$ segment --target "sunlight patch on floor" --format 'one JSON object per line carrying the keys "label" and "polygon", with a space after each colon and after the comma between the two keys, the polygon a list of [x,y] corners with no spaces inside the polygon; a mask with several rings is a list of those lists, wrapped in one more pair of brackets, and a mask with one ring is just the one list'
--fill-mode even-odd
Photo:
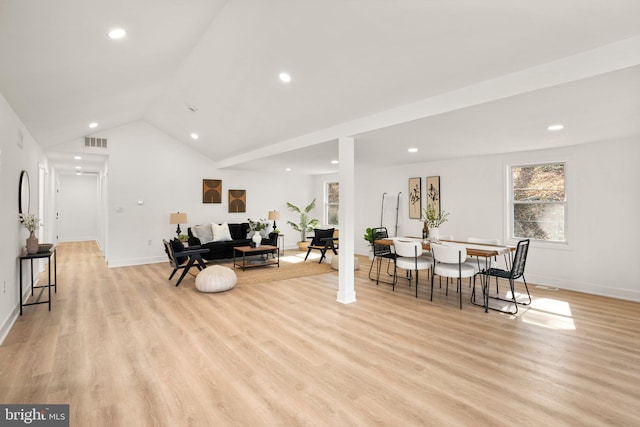
{"label": "sunlight patch on floor", "polygon": [[575,324],[571,316],[572,315],[569,303],[563,301],[547,298],[541,298],[533,301],[527,312],[522,315],[523,322],[529,323],[547,328],[561,330],[575,330]]}
{"label": "sunlight patch on floor", "polygon": [[[293,255],[281,256],[280,259],[281,262],[297,263],[301,262],[305,262],[305,259],[306,253],[300,253]],[[320,258],[320,254],[310,253],[306,261],[313,260],[317,260]]]}

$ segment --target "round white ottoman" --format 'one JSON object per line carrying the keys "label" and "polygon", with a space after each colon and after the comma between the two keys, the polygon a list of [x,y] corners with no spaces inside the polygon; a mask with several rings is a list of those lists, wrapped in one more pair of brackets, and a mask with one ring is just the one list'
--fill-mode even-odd
{"label": "round white ottoman", "polygon": [[235,272],[230,268],[222,266],[209,266],[197,274],[195,282],[197,289],[201,292],[221,292],[229,290],[235,286],[237,279]]}
{"label": "round white ottoman", "polygon": [[[335,270],[339,270],[339,256],[333,256],[331,260],[331,267]],[[359,259],[356,257],[354,257],[354,270],[359,270]]]}

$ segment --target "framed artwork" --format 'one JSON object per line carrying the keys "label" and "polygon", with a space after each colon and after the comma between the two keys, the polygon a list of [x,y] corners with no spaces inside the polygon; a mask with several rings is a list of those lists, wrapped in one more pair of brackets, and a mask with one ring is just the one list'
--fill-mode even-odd
{"label": "framed artwork", "polygon": [[203,193],[202,191],[203,199],[202,203],[221,203],[222,201],[221,197],[222,193],[222,181],[213,179],[203,179]]}
{"label": "framed artwork", "polygon": [[228,190],[229,204],[229,213],[235,213],[246,212],[246,190]]}
{"label": "framed artwork", "polygon": [[441,214],[441,209],[440,176],[432,176],[426,178],[426,188],[427,208],[432,206],[436,214]]}
{"label": "framed artwork", "polygon": [[421,177],[415,177],[413,178],[409,178],[409,219],[421,219],[421,209],[422,205],[421,200]]}

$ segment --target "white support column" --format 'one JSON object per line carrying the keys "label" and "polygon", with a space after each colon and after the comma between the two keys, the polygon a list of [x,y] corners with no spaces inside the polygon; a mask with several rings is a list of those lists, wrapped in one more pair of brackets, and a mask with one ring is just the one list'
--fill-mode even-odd
{"label": "white support column", "polygon": [[339,218],[340,229],[339,244],[339,289],[337,295],[337,302],[348,304],[356,301],[356,294],[354,288],[354,247],[355,235],[354,231],[355,221],[355,188],[354,147],[354,138],[350,137],[342,137],[338,139],[339,149],[339,171],[340,193]]}

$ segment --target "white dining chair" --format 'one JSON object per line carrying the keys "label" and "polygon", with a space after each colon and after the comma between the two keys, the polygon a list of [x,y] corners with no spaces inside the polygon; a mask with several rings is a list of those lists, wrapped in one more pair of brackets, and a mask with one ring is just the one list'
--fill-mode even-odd
{"label": "white dining chair", "polygon": [[[500,239],[489,239],[481,238],[469,237],[466,242],[487,245],[500,245]],[[472,264],[476,264],[476,266],[479,270],[484,267],[481,265],[479,257],[472,256],[468,256],[465,262]],[[491,264],[487,266],[490,268],[495,266],[495,259],[490,257],[489,262],[490,260]]]}
{"label": "white dining chair", "polygon": [[[431,295],[430,300],[433,301],[433,293],[434,277],[437,275],[443,277],[458,279],[456,281],[457,291],[459,295],[459,299],[460,309],[462,309],[462,278],[473,277],[477,271],[471,266],[464,263],[467,257],[466,247],[453,244],[432,244],[431,249],[434,261],[433,265],[433,269],[431,277]],[[448,295],[448,280],[445,295]]]}
{"label": "white dining chair", "polygon": [[[498,260],[494,257],[486,259],[480,259],[480,257],[472,256],[468,256],[465,263],[471,266],[476,269],[476,274],[477,274],[490,268],[495,268]],[[493,239],[470,237],[466,240],[470,243],[474,243],[488,245],[500,245],[500,239]],[[498,282],[496,278],[496,292],[498,292]],[[469,285],[472,286],[471,279]],[[475,275],[474,277],[474,286],[475,284]]]}
{"label": "white dining chair", "polygon": [[407,270],[410,274],[408,276],[409,284],[411,284],[412,276],[411,272],[415,272],[415,290],[416,298],[418,295],[418,274],[419,270],[430,270],[433,260],[429,258],[422,257],[423,250],[421,241],[405,241],[398,239],[393,239],[393,247],[397,257],[395,261],[394,276],[394,283],[393,288],[395,291],[395,284],[397,281],[397,269],[399,268]]}

